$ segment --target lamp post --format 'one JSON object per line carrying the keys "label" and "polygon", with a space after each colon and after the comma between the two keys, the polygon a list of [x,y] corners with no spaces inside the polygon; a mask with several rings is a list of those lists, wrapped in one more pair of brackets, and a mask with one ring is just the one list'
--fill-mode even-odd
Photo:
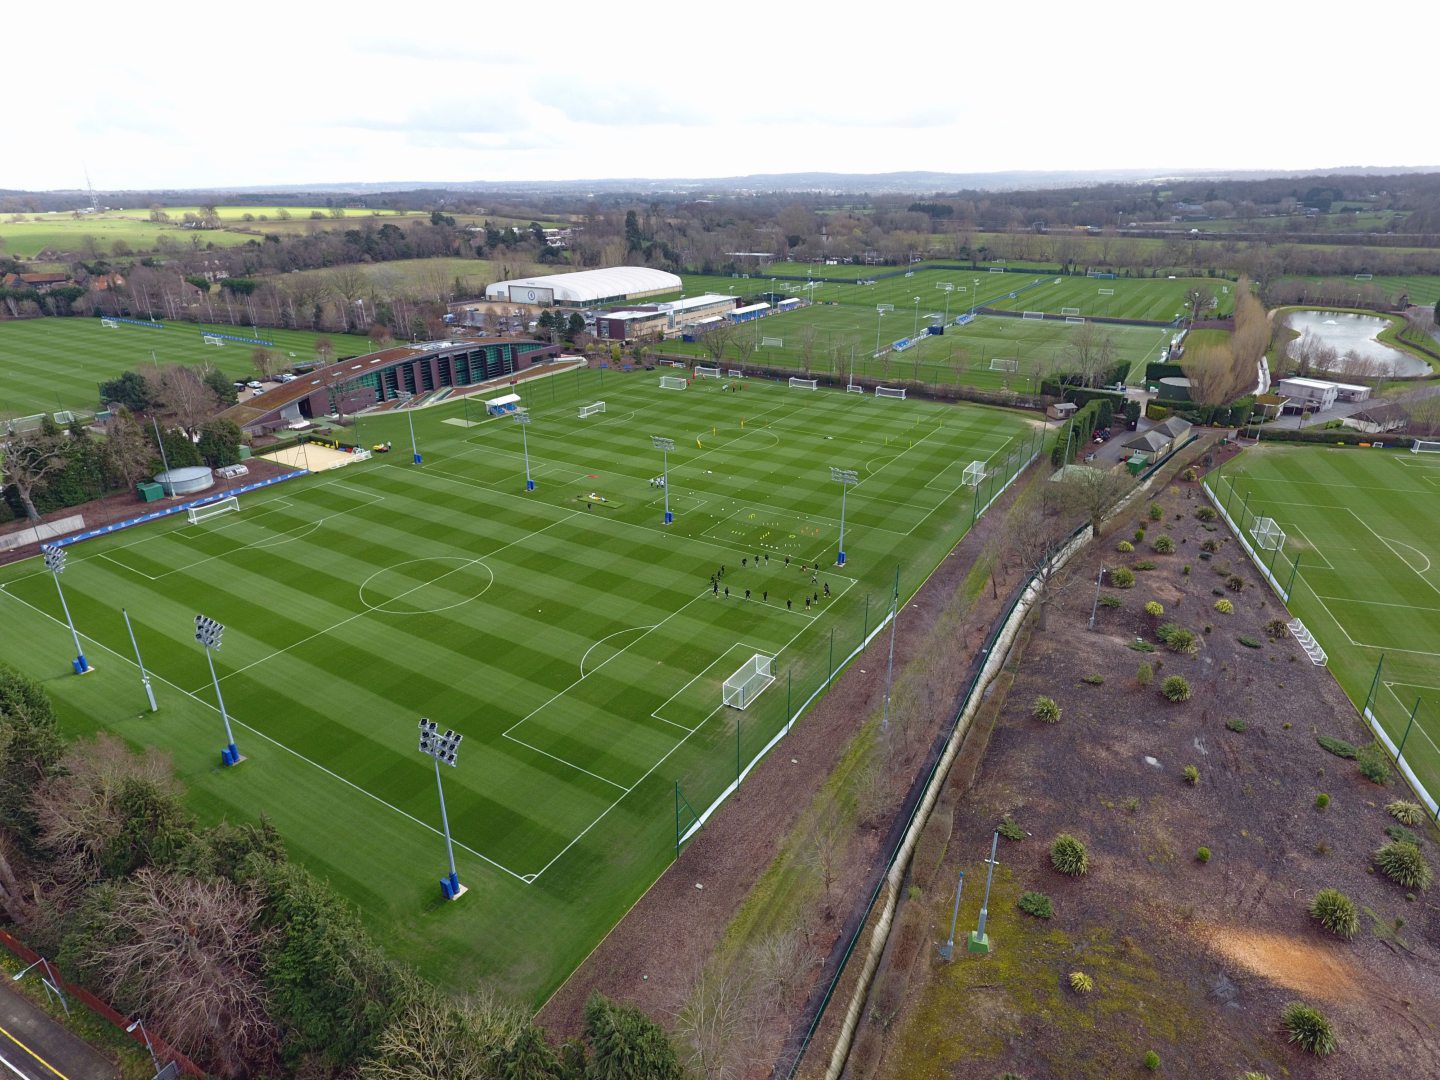
{"label": "lamp post", "polygon": [[149,676],[144,666],[135,635],[126,609],[122,609],[122,614],[125,620],[142,678],[142,682],[147,696],[151,713],[157,711],[158,707]]}
{"label": "lamp post", "polygon": [[858,475],[856,470],[848,470],[830,466],[831,480],[838,482],[842,485],[842,506],[841,510],[837,565],[842,566],[846,564],[846,553],[844,547],[844,534],[846,495],[849,486],[858,483]]}
{"label": "lamp post", "polygon": [[948,326],[949,320],[948,315],[948,311],[951,295],[955,289],[955,284],[947,282],[937,283],[937,288],[943,290],[946,295],[945,299],[944,324]]}
{"label": "lamp post", "polygon": [[459,884],[443,793],[440,768],[441,761],[455,768],[458,748],[463,736],[448,728],[443,735],[438,734],[438,725],[426,717],[419,721],[419,751],[434,758],[443,830],[446,842],[449,865],[449,875],[441,881],[443,894],[447,900],[456,900],[467,890]]}
{"label": "lamp post", "polygon": [[45,568],[53,574],[63,611],[74,642],[76,656],[72,663],[72,668],[75,674],[79,675],[87,673],[92,670],[86,658],[66,602],[60,580],[60,575],[65,568],[67,552],[62,548],[52,545],[44,545],[42,549]]}
{"label": "lamp post", "polygon": [[952,916],[952,924],[947,942],[939,947],[939,952],[942,958],[948,962],[952,959],[954,946],[955,928],[958,921],[958,914],[965,875],[963,869],[959,872]]}
{"label": "lamp post", "polygon": [[409,411],[409,404],[413,399],[415,395],[408,391],[401,390],[396,393],[402,403],[402,408],[406,409],[407,420],[412,444],[412,464],[417,465],[422,464],[422,456],[419,454],[413,425],[413,412]]}
{"label": "lamp post", "polygon": [[971,316],[975,314],[978,301],[978,285],[979,279],[972,279],[972,297]]}
{"label": "lamp post", "polygon": [[893,676],[893,661],[896,625],[898,618],[898,590],[899,566],[897,565],[895,580],[892,596],[891,629],[887,667],[887,675],[882,718],[882,731],[888,732],[888,716]]}
{"label": "lamp post", "polygon": [[521,426],[522,436],[522,446],[524,455],[526,474],[526,491],[535,491],[535,484],[531,476],[528,454],[528,439],[526,433],[532,417],[526,412],[517,412],[513,414],[516,421]]}
{"label": "lamp post", "polygon": [[668,453],[674,449],[674,440],[666,437],[652,436],[652,445],[662,451],[662,489],[664,496],[664,524],[668,525],[673,523],[673,515],[669,509],[668,496]]}
{"label": "lamp post", "polygon": [[988,914],[988,904],[994,868],[997,863],[996,856],[999,833],[997,829],[992,835],[992,848],[988,864],[986,888],[980,911],[978,928],[969,935],[967,950],[972,953],[985,954],[989,952],[991,947],[986,931],[986,925]]}
{"label": "lamp post", "polygon": [[894,304],[876,304],[877,316],[877,330],[875,350],[874,355],[878,357],[880,350],[880,323],[884,313],[889,312],[894,310]]}
{"label": "lamp post", "polygon": [[227,741],[227,745],[222,751],[222,763],[227,766],[234,766],[245,760],[239,753],[234,740],[228,715],[225,708],[214,666],[212,652],[221,648],[221,640],[225,627],[216,621],[203,615],[197,614],[194,619],[196,640],[204,647],[216,694],[217,702],[224,723]]}
{"label": "lamp post", "polygon": [[918,308],[920,301],[920,297],[916,295],[913,299],[914,303],[914,322],[912,330],[912,339],[918,335]]}
{"label": "lamp post", "polygon": [[138,1028],[142,1036],[144,1044],[152,1059],[152,1065],[157,1075],[161,1070],[161,1066],[148,1033],[142,1019],[138,1018],[125,1028],[126,1034],[132,1034]]}

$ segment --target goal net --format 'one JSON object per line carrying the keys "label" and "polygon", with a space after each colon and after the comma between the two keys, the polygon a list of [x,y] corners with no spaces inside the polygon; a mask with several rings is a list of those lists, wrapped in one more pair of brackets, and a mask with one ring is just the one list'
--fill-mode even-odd
{"label": "goal net", "polygon": [[580,406],[578,410],[578,418],[584,419],[599,413],[606,413],[606,403],[603,401],[598,401],[591,404]]}
{"label": "goal net", "polygon": [[692,370],[696,378],[721,378],[720,368],[717,366],[708,366],[698,365]]}
{"label": "goal net", "polygon": [[990,273],[1003,273],[1005,272],[1003,267],[995,267],[993,266],[988,268]]}
{"label": "goal net", "polygon": [[806,379],[795,377],[789,377],[788,384],[790,388],[798,388],[812,390],[818,389],[818,379]]}
{"label": "goal net", "polygon": [[112,318],[104,318],[102,317],[100,321],[101,328],[114,329],[118,328],[118,322]]}
{"label": "goal net", "polygon": [[773,657],[756,653],[723,684],[723,705],[742,710],[746,709],[756,697],[775,681],[773,670]]}
{"label": "goal net", "polygon": [[978,486],[985,478],[986,471],[985,462],[976,460],[967,465],[962,474],[962,485],[973,487]]}
{"label": "goal net", "polygon": [[875,386],[875,396],[881,398],[888,398],[905,399],[907,391],[903,388],[890,388],[882,386]]}
{"label": "goal net", "polygon": [[229,496],[213,502],[187,508],[186,514],[190,524],[195,524],[227,512],[238,512],[240,506],[237,497]]}
{"label": "goal net", "polygon": [[220,336],[212,334],[202,334],[203,343],[207,345],[220,346],[224,346],[225,343]]}
{"label": "goal net", "polygon": [[770,348],[784,348],[784,338],[777,336],[763,336],[761,340],[761,347]]}
{"label": "goal net", "polygon": [[1369,281],[1373,280],[1373,274],[1369,273],[1357,273],[1354,278],[1356,281]]}
{"label": "goal net", "polygon": [[1114,288],[1098,288],[1098,296],[1112,297],[1116,294]]}
{"label": "goal net", "polygon": [[1022,312],[1022,319],[1027,320],[1044,320],[1044,313],[1040,311],[1027,311]]}
{"label": "goal net", "polygon": [[1079,307],[1061,307],[1061,314],[1064,316],[1079,316],[1081,313]]}
{"label": "goal net", "polygon": [[1256,520],[1251,531],[1258,547],[1263,550],[1274,550],[1283,548],[1286,536],[1275,520],[1267,517],[1261,517]]}
{"label": "goal net", "polygon": [[846,386],[847,393],[853,393],[864,394],[864,387],[861,385],[851,383]]}
{"label": "goal net", "polygon": [[1412,453],[1435,453],[1440,452],[1440,441],[1415,440],[1412,445],[1411,450]]}
{"label": "goal net", "polygon": [[1065,323],[1068,325],[1080,325],[1084,324],[1085,320],[1083,317],[1069,316],[1065,316]]}
{"label": "goal net", "polygon": [[659,377],[659,387],[665,389],[684,390],[687,385],[687,381],[684,377],[666,376]]}
{"label": "goal net", "polygon": [[1018,372],[1019,364],[1018,359],[992,358],[990,361],[990,371]]}
{"label": "goal net", "polygon": [[731,378],[743,378],[744,374],[742,370],[738,369],[727,369],[727,376]]}

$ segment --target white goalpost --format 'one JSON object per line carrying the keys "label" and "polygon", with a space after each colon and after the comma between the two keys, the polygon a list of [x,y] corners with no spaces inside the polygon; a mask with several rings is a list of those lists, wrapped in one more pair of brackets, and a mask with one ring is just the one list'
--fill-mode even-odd
{"label": "white goalpost", "polygon": [[1115,294],[1115,288],[1098,288],[1098,295],[1101,296],[1113,297]]}
{"label": "white goalpost", "polygon": [[812,390],[818,389],[818,379],[806,379],[795,377],[789,377],[788,384],[790,388],[796,388]]}
{"label": "white goalpost", "polygon": [[877,398],[886,398],[905,399],[906,395],[906,388],[890,388],[876,385],[874,393]]}
{"label": "white goalpost", "polygon": [[102,317],[100,321],[101,328],[112,329],[117,329],[119,325],[117,321],[113,318]]}
{"label": "white goalpost", "polygon": [[202,335],[203,345],[224,346],[225,342],[220,336],[206,333]]}
{"label": "white goalpost", "polygon": [[1061,307],[1061,314],[1064,316],[1079,316],[1081,312],[1079,307]]}
{"label": "white goalpost", "polygon": [[975,487],[982,483],[986,474],[985,462],[977,460],[967,465],[962,474],[962,486]]}
{"label": "white goalpost", "polygon": [[995,358],[990,359],[990,370],[1017,373],[1019,368],[1019,359]]}
{"label": "white goalpost", "polygon": [[1022,320],[1044,320],[1044,313],[1040,311],[1022,311]]}
{"label": "white goalpost", "polygon": [[724,682],[722,694],[724,705],[741,710],[746,709],[756,697],[775,681],[773,670],[774,657],[756,653],[746,663]]}
{"label": "white goalpost", "polygon": [[776,336],[762,336],[761,343],[761,347],[770,348],[783,348],[784,344],[784,338]]}
{"label": "white goalpost", "polygon": [[684,377],[666,376],[659,377],[659,387],[663,389],[684,390],[687,385],[687,381]]}
{"label": "white goalpost", "polygon": [[696,378],[713,378],[717,379],[721,377],[721,372],[719,366],[712,366],[696,365],[693,370],[693,373]]}
{"label": "white goalpost", "polygon": [[851,383],[846,386],[847,393],[856,393],[864,395],[864,387],[861,385]]}
{"label": "white goalpost", "polygon": [[1373,280],[1373,274],[1369,273],[1357,273],[1354,278],[1356,281],[1369,281]]}
{"label": "white goalpost", "polygon": [[738,369],[727,369],[727,376],[731,378],[743,378],[744,374],[742,370]]}
{"label": "white goalpost", "polygon": [[1085,321],[1084,317],[1066,316],[1065,321],[1066,325],[1083,325]]}
{"label": "white goalpost", "polygon": [[1411,449],[1411,453],[1440,453],[1440,441],[1414,440]]}
{"label": "white goalpost", "polygon": [[1261,517],[1256,520],[1251,530],[1252,535],[1256,542],[1257,547],[1263,550],[1273,550],[1282,549],[1286,539],[1286,535],[1273,518]]}
{"label": "white goalpost", "polygon": [[584,419],[599,413],[606,413],[606,404],[604,400],[587,405],[583,405],[578,408],[578,419]]}
{"label": "white goalpost", "polygon": [[186,512],[189,523],[195,524],[227,512],[239,512],[240,506],[237,497],[229,496],[218,500],[198,506],[190,506]]}

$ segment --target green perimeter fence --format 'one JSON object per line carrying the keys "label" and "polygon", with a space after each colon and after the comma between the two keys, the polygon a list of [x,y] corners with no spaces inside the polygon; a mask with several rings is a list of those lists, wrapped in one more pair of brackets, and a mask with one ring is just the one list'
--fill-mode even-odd
{"label": "green perimeter fence", "polygon": [[[878,597],[866,593],[857,614],[838,621],[821,640],[798,650],[783,669],[773,667],[778,658],[771,657],[773,681],[742,710],[716,704],[723,713],[720,723],[707,725],[697,736],[707,741],[698,764],[684,776],[675,778],[675,854],[678,859],[686,842],[691,839],[836,678],[894,618],[903,598],[900,592],[900,570],[897,565],[892,589]],[[971,526],[1044,450],[1044,432],[1037,429],[1029,440],[1014,448],[976,485],[971,510]],[[731,670],[710,673],[710,680],[717,683],[733,674]],[[731,658],[737,663],[751,659],[741,651]],[[717,703],[721,698],[721,685],[713,687]]]}
{"label": "green perimeter fence", "polygon": [[[1419,720],[1419,740],[1427,739],[1426,731],[1440,731],[1440,705],[1417,696],[1412,706],[1406,706],[1403,700],[1379,692],[1385,659],[1382,652],[1369,693],[1360,711],[1377,740],[1384,746],[1398,769],[1425,806],[1432,819],[1440,825],[1440,807],[1435,796],[1420,779],[1404,753]],[[1218,467],[1202,481],[1203,488],[1246,553],[1287,607],[1301,568],[1300,552],[1291,560],[1276,546],[1264,547],[1253,530],[1264,535],[1259,523],[1266,520],[1259,505],[1251,506],[1250,491],[1239,492]]]}

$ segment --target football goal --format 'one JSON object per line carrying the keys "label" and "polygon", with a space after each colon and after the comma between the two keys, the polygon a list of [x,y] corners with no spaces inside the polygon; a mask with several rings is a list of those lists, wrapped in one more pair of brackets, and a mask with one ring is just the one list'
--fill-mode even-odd
{"label": "football goal", "polygon": [[727,376],[731,378],[743,378],[744,374],[742,370],[738,369],[727,369]]}
{"label": "football goal", "polygon": [[784,338],[777,336],[762,336],[761,343],[761,347],[770,348],[784,348]]}
{"label": "football goal", "polygon": [[962,474],[962,485],[972,487],[978,486],[984,480],[986,473],[985,462],[976,460],[967,465]]}
{"label": "football goal", "polygon": [[1014,373],[1018,372],[1019,366],[1019,359],[995,358],[990,359],[990,370]]}
{"label": "football goal", "polygon": [[773,670],[773,657],[756,653],[723,684],[723,705],[742,710],[746,709],[756,697],[775,681]]}
{"label": "football goal", "polygon": [[684,390],[687,385],[687,381],[684,377],[670,376],[660,376],[659,381],[659,387],[663,389]]}
{"label": "football goal", "polygon": [[606,412],[606,404],[603,400],[587,405],[579,406],[578,413],[578,418],[584,419],[597,414]]}
{"label": "football goal", "polygon": [[1116,294],[1114,288],[1098,288],[1098,296],[1112,297]]}
{"label": "football goal", "polygon": [[1065,323],[1068,325],[1077,325],[1084,324],[1085,319],[1081,317],[1071,316],[1065,316]]}
{"label": "football goal", "polygon": [[1411,453],[1440,453],[1440,441],[1415,440],[1412,444]]}
{"label": "football goal", "polygon": [[847,393],[853,393],[864,394],[864,387],[861,385],[851,383],[846,386]]}
{"label": "football goal", "polygon": [[202,334],[203,345],[224,346],[225,342],[219,335],[211,334]]}
{"label": "football goal", "polygon": [[997,267],[993,266],[988,268],[990,273],[1004,273],[1005,271],[1003,267]]}
{"label": "football goal", "polygon": [[796,388],[812,390],[818,389],[818,379],[806,379],[795,377],[789,377],[788,384],[790,388]]}
{"label": "football goal", "polygon": [[186,512],[189,524],[196,524],[200,522],[227,512],[238,512],[240,506],[237,497],[231,496],[201,505],[188,507]]}
{"label": "football goal", "polygon": [[712,366],[696,365],[693,371],[695,377],[700,378],[721,378],[720,368],[717,366]]}
{"label": "football goal", "polygon": [[877,398],[888,398],[905,399],[907,391],[903,388],[892,388],[876,385],[874,393]]}
{"label": "football goal", "polygon": [[1286,539],[1286,535],[1274,519],[1266,517],[1259,517],[1250,530],[1258,547],[1263,550],[1271,550],[1282,549]]}
{"label": "football goal", "polygon": [[1357,273],[1354,279],[1358,281],[1369,281],[1373,280],[1373,274],[1369,273]]}
{"label": "football goal", "polygon": [[1022,312],[1022,320],[1044,320],[1044,313],[1040,311],[1027,311]]}
{"label": "football goal", "polygon": [[1079,316],[1081,313],[1079,307],[1062,307],[1061,312],[1062,316]]}
{"label": "football goal", "polygon": [[101,328],[112,329],[117,329],[119,325],[115,319],[102,317],[100,321]]}
{"label": "football goal", "polygon": [[682,361],[670,359],[660,359],[656,362],[662,366],[667,366],[675,368],[683,368],[687,365]]}

